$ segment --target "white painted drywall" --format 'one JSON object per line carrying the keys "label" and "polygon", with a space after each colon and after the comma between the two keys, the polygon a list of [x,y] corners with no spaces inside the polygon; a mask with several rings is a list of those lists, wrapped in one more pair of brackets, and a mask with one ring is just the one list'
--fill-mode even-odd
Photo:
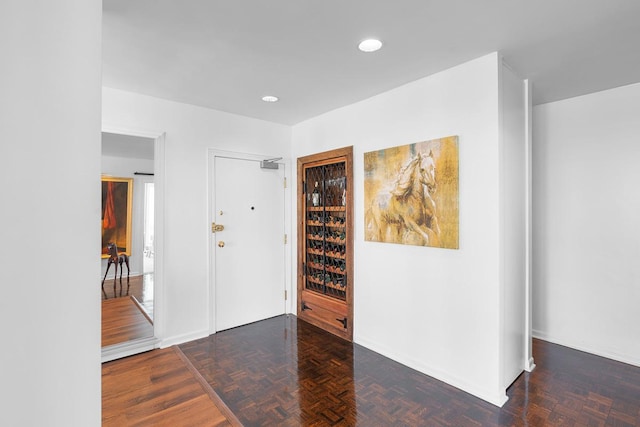
{"label": "white painted drywall", "polygon": [[[101,170],[103,175],[133,179],[132,233],[132,244],[130,260],[131,275],[138,275],[142,274],[143,262],[143,256],[144,206],[144,183],[149,182],[153,182],[153,176],[149,176],[135,175],[134,172],[146,172],[153,173],[154,169],[154,160],[120,157],[102,156],[101,158]],[[100,279],[103,279],[108,261],[104,258],[101,262],[101,272]],[[114,267],[112,266],[109,271],[107,281],[113,282],[114,272]],[[126,277],[126,267],[124,267],[124,274]],[[153,140],[150,140],[150,144],[153,145]]]}
{"label": "white painted drywall", "polygon": [[[498,405],[506,400],[504,385],[500,382],[501,362],[505,355],[500,354],[502,307],[501,285],[501,206],[499,124],[499,56],[492,54],[414,82],[358,103],[327,113],[293,127],[293,158],[344,146],[354,145],[354,223],[355,231],[354,270],[354,338],[356,342]],[[364,241],[363,153],[370,151],[442,137],[459,134],[460,167],[460,250],[452,250],[369,242]]]}
{"label": "white painted drywall", "polygon": [[0,303],[0,426],[99,426],[101,421],[100,378],[100,289],[95,285],[100,269],[99,258],[100,232],[96,224],[100,214],[100,165],[101,1],[60,0],[55,2],[4,1],[0,3],[0,50],[3,56],[0,71],[0,230],[0,265],[2,288]]}
{"label": "white painted drywall", "polygon": [[259,154],[271,157],[289,158],[291,151],[291,127],[226,113],[108,88],[103,88],[103,122],[109,127],[166,132],[165,145],[165,169],[164,292],[163,299],[165,318],[162,322],[165,326],[161,338],[164,345],[181,342],[208,335],[210,318],[209,271],[209,240],[210,226],[208,222],[207,149],[212,148],[220,150]]}
{"label": "white painted drywall", "polygon": [[525,340],[530,338],[526,326],[525,317],[527,313],[525,293],[526,289],[526,218],[525,214],[527,195],[526,140],[526,123],[528,119],[525,91],[528,87],[506,64],[501,63],[500,93],[501,101],[501,138],[500,147],[501,162],[500,190],[501,220],[500,228],[501,244],[501,283],[503,299],[501,304],[503,316],[501,323],[503,337],[501,354],[502,364],[501,384],[506,389],[518,376],[523,370],[528,359],[525,354],[526,344]]}
{"label": "white painted drywall", "polygon": [[640,366],[640,177],[640,143],[640,83],[534,107],[533,150],[533,266],[533,325],[534,335],[550,341]]}

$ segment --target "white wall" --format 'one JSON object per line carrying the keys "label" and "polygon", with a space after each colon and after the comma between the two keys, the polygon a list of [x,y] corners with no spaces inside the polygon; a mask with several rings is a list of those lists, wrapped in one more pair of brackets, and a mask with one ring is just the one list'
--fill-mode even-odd
{"label": "white wall", "polygon": [[0,71],[0,218],[1,229],[0,262],[2,293],[0,300],[0,334],[2,341],[0,356],[0,426],[99,426],[101,421],[100,380],[100,289],[95,283],[99,270],[100,231],[96,226],[100,213],[100,158],[101,2],[96,0],[79,1],[71,0],[29,2],[9,0],[0,3],[0,50],[3,56]]}
{"label": "white wall", "polygon": [[501,293],[504,299],[501,304],[503,316],[501,320],[502,332],[502,367],[501,384],[505,389],[519,376],[529,358],[525,353],[527,339],[530,339],[525,318],[528,313],[526,295],[526,208],[527,194],[526,139],[527,105],[525,93],[528,87],[506,64],[501,63],[500,93],[501,101],[501,139],[500,144],[501,166],[500,189],[501,221],[500,225],[501,251]]}
{"label": "white wall", "polygon": [[[354,341],[498,405],[506,400],[505,390],[500,378],[505,350],[500,322],[503,316],[501,304],[501,213],[499,105],[499,56],[492,54],[438,74],[414,82],[361,102],[330,112],[293,127],[293,158],[344,146],[354,145],[354,225],[355,229],[354,290]],[[452,250],[369,242],[364,242],[363,152],[459,134],[460,167],[460,250]]]}
{"label": "white wall", "polygon": [[547,340],[640,366],[640,217],[640,145],[637,140],[640,133],[640,85],[637,84],[534,107],[533,180],[534,187],[533,320],[534,335]]}
{"label": "white wall", "polygon": [[209,250],[208,246],[210,227],[208,222],[207,163],[207,148],[230,151],[260,154],[271,157],[289,157],[291,150],[291,127],[193,106],[103,87],[103,121],[109,127],[166,132],[165,151],[164,283],[163,307],[158,307],[158,314],[162,309],[165,314],[162,324],[166,325],[160,337],[165,345],[209,335]]}
{"label": "white wall", "polygon": [[[147,182],[153,182],[153,176],[134,175],[134,172],[144,172],[153,173],[154,169],[154,160],[107,156],[101,156],[101,168],[102,174],[115,177],[128,178],[133,178],[132,234],[132,243],[130,261],[131,275],[138,275],[142,274],[143,264],[143,254],[144,246],[143,242],[144,222],[144,184]],[[107,259],[103,259],[101,263],[101,271],[100,280],[104,277],[107,264]],[[114,269],[112,265],[109,272],[109,276],[107,280],[113,279]],[[126,275],[126,266],[124,274]],[[153,144],[152,139],[150,144]]]}

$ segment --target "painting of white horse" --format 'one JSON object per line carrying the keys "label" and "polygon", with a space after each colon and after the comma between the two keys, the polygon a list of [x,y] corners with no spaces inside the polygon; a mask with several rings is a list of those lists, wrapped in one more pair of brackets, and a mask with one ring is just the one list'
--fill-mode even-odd
{"label": "painting of white horse", "polygon": [[458,249],[458,136],[451,136],[372,152],[364,153],[365,171],[365,240],[392,243]]}

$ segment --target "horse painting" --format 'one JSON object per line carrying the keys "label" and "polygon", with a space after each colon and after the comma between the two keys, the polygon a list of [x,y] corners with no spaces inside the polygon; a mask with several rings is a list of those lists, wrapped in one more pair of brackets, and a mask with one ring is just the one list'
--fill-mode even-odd
{"label": "horse painting", "polygon": [[433,153],[430,149],[428,154],[418,152],[399,172],[393,188],[389,191],[380,192],[368,208],[365,215],[365,224],[368,240],[415,245],[434,246],[440,246],[440,230],[436,203],[433,197],[437,188],[436,164]]}

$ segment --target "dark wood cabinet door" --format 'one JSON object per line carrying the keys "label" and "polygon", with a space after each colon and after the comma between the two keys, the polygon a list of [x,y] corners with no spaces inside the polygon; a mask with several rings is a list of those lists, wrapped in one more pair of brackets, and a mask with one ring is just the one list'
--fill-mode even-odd
{"label": "dark wood cabinet door", "polygon": [[297,316],[302,319],[350,341],[353,337],[353,216],[352,205],[353,195],[352,146],[299,158],[297,163],[298,185],[298,278],[297,289],[298,303]]}

